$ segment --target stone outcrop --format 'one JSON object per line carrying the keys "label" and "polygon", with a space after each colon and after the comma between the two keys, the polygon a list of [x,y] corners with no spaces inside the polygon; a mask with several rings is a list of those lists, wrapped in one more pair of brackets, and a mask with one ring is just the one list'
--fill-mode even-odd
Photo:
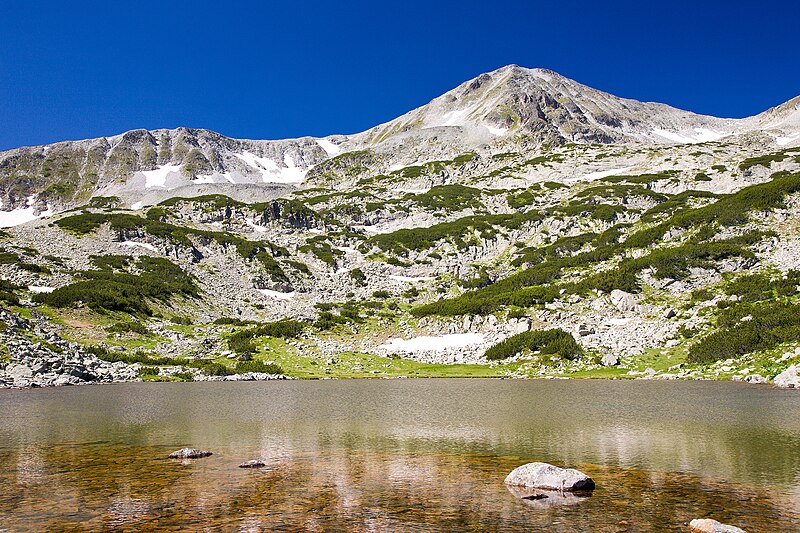
{"label": "stone outcrop", "polygon": [[778,375],[774,379],[774,384],[779,387],[784,388],[796,388],[800,389],[800,375],[798,375],[800,371],[800,365],[792,365]]}
{"label": "stone outcrop", "polygon": [[542,489],[546,490],[565,491],[594,490],[595,482],[587,475],[575,469],[563,469],[547,463],[534,462],[517,467],[505,478],[505,484],[512,486]]}

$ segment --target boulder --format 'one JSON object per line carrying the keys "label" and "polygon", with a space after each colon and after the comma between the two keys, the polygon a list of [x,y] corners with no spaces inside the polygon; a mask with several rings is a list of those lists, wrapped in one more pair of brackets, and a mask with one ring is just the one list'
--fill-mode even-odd
{"label": "boulder", "polygon": [[619,363],[619,359],[616,355],[612,354],[607,354],[602,357],[601,362],[602,366],[617,366]]}
{"label": "boulder", "polygon": [[596,487],[594,481],[587,475],[574,469],[563,469],[543,462],[534,462],[517,467],[505,479],[505,485],[561,491],[592,490]]}
{"label": "boulder", "polygon": [[71,375],[63,374],[58,376],[53,383],[54,386],[65,386],[76,385],[80,383],[80,379]]}
{"label": "boulder", "polygon": [[689,525],[689,530],[696,533],[746,533],[745,531],[737,527],[724,524],[712,519],[693,519]]}
{"label": "boulder", "polygon": [[746,383],[757,384],[763,384],[767,382],[766,378],[765,378],[759,374],[749,374],[745,379]]}
{"label": "boulder", "polygon": [[209,451],[202,450],[191,448],[184,448],[171,453],[168,457],[175,459],[179,459],[192,458],[190,459],[207,457],[213,455],[213,453]]}
{"label": "boulder", "polygon": [[800,388],[800,376],[798,376],[798,371],[800,371],[800,365],[792,365],[778,375],[774,379],[774,384],[779,387],[784,388]]}
{"label": "boulder", "polygon": [[616,289],[609,294],[609,299],[613,306],[623,313],[637,311],[638,309],[637,297],[630,293]]}
{"label": "boulder", "polygon": [[250,460],[240,464],[238,467],[241,468],[252,469],[265,467],[266,465],[265,463],[259,460]]}

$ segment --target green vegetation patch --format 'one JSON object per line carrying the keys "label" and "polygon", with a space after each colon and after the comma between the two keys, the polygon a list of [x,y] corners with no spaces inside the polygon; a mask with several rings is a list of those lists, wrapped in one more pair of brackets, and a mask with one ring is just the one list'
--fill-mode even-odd
{"label": "green vegetation patch", "polygon": [[576,358],[582,353],[582,349],[572,335],[562,329],[550,329],[548,330],[536,330],[524,332],[511,336],[486,350],[484,355],[489,360],[502,360],[519,354],[526,350],[533,351],[538,351],[543,354],[557,354],[564,358],[571,360]]}
{"label": "green vegetation patch", "polygon": [[59,308],[75,307],[81,304],[95,310],[119,311],[149,315],[154,314],[147,301],[167,301],[174,296],[196,297],[200,294],[194,278],[167,259],[142,256],[133,266],[128,259],[120,256],[112,256],[107,260],[98,260],[95,264],[101,263],[108,268],[84,271],[78,274],[80,280],[54,290],[50,293],[33,294],[33,301]]}
{"label": "green vegetation patch", "polygon": [[748,353],[770,349],[782,343],[800,341],[800,305],[780,302],[770,303],[744,303],[722,310],[718,317],[715,331],[702,339],[690,348],[688,360],[695,363],[707,363],[723,359],[739,357]]}
{"label": "green vegetation patch", "polygon": [[286,339],[300,337],[306,324],[295,320],[286,319],[281,321],[265,323],[243,330],[233,333],[227,340],[228,345],[231,350],[240,354],[251,354],[257,352],[257,347],[253,341],[257,338],[266,336]]}
{"label": "green vegetation patch", "polygon": [[799,152],[798,154],[794,156],[794,161],[800,163],[800,148],[789,148],[774,153],[748,158],[741,162],[738,168],[742,171],[746,171],[755,166],[761,166],[769,168],[773,162],[781,162],[792,156],[794,152]]}
{"label": "green vegetation patch", "polygon": [[361,250],[367,252],[372,245],[384,251],[399,254],[404,254],[408,251],[420,251],[429,249],[440,242],[446,241],[454,244],[457,248],[462,250],[467,248],[471,245],[480,245],[480,239],[488,240],[492,239],[499,233],[502,228],[511,229],[517,229],[528,223],[540,220],[542,215],[535,213],[516,213],[512,214],[476,215],[460,218],[451,222],[445,222],[428,227],[404,229],[389,233],[375,235],[367,239]]}
{"label": "green vegetation patch", "polygon": [[13,265],[21,269],[32,273],[48,275],[51,274],[51,270],[46,266],[24,261],[17,253],[1,249],[0,250],[0,265]]}
{"label": "green vegetation patch", "polygon": [[204,230],[175,225],[160,221],[129,214],[109,213],[83,213],[63,218],[55,222],[61,229],[84,235],[94,231],[104,224],[109,224],[111,229],[118,232],[122,241],[129,232],[143,232],[179,245],[194,248],[190,236],[206,242],[213,241],[223,247],[233,247],[243,259],[259,261],[274,281],[288,281],[287,276],[273,257],[289,256],[287,249],[266,241],[251,241],[230,233]]}

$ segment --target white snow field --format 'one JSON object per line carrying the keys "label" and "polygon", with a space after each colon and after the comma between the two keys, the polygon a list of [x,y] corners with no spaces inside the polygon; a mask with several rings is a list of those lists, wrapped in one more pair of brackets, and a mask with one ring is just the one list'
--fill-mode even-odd
{"label": "white snow field", "polygon": [[287,184],[300,183],[305,177],[306,171],[296,166],[295,162],[289,154],[284,154],[284,161],[285,167],[281,167],[272,159],[265,157],[260,157],[247,151],[240,154],[233,154],[238,158],[254,169],[261,173],[263,183],[282,183]]}
{"label": "white snow field", "polygon": [[180,174],[181,165],[164,165],[155,170],[149,171],[144,171],[140,172],[145,176],[145,187],[148,188],[159,187],[166,188],[166,181],[169,174],[174,173]]}
{"label": "white snow field", "polygon": [[329,140],[327,139],[317,139],[316,142],[329,156],[333,156],[337,155],[341,153],[341,148]]}
{"label": "white snow field", "polygon": [[377,348],[389,351],[417,352],[422,351],[438,351],[450,348],[458,348],[482,343],[484,339],[483,335],[476,333],[466,333],[462,334],[450,334],[437,337],[429,336],[420,336],[405,340],[400,338],[389,339],[389,341]]}

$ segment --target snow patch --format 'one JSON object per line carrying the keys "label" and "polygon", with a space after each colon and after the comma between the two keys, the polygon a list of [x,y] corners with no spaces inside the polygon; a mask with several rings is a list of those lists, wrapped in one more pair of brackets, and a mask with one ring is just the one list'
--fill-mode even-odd
{"label": "snow patch", "polygon": [[693,137],[699,143],[716,141],[724,137],[727,134],[704,128],[694,128],[694,131],[698,134]]}
{"label": "snow patch", "polygon": [[427,281],[434,280],[436,277],[413,277],[394,275],[389,275],[389,278],[397,281],[406,282],[412,282]]}
{"label": "snow patch", "polygon": [[327,139],[317,139],[316,142],[329,156],[333,156],[337,155],[341,153],[341,148],[337,145]]}
{"label": "snow patch", "polygon": [[267,228],[263,226],[258,225],[253,221],[248,219],[245,223],[255,231],[259,233],[263,233],[267,231]]}
{"label": "snow patch", "polygon": [[392,190],[393,192],[411,194],[423,194],[429,191],[431,188],[418,188],[414,189],[410,188],[396,188]]}
{"label": "snow patch", "polygon": [[160,187],[165,187],[167,178],[169,174],[174,173],[180,174],[181,165],[165,165],[151,171],[140,171],[145,177],[145,188]]}
{"label": "snow patch", "polygon": [[623,168],[609,169],[611,170],[600,171],[589,173],[576,178],[569,178],[564,181],[570,183],[581,181],[591,181],[618,174],[629,170],[634,167],[621,167]]}
{"label": "snow patch", "polygon": [[287,293],[266,289],[257,289],[258,292],[265,296],[281,300],[289,300],[295,297],[295,292],[291,292]]}
{"label": "snow patch", "polygon": [[724,137],[725,133],[719,132],[704,128],[694,128],[695,135],[689,136],[666,130],[660,129],[656,129],[652,130],[652,133],[658,136],[677,143],[684,144],[694,144],[715,141]]}
{"label": "snow patch", "polygon": [[775,142],[780,146],[785,146],[799,139],[800,139],[800,132],[786,136],[776,137]]}
{"label": "snow patch", "polygon": [[464,109],[462,110],[454,110],[446,113],[441,117],[446,121],[439,125],[443,126],[450,126],[457,125],[462,117],[468,113],[468,109]]}
{"label": "snow patch", "polygon": [[29,291],[35,294],[46,293],[50,293],[54,291],[55,289],[54,287],[44,286],[31,285],[27,287]]}
{"label": "snow patch", "polygon": [[289,154],[284,154],[284,161],[285,167],[281,167],[272,159],[265,157],[259,157],[247,151],[240,154],[234,154],[235,156],[260,173],[264,183],[299,183],[305,178],[306,171],[296,166],[293,160]]}
{"label": "snow patch", "polygon": [[134,210],[138,210],[142,208],[143,206],[143,202],[139,201],[141,202],[138,202],[131,204],[131,209]]}
{"label": "snow patch", "polygon": [[31,206],[34,200],[33,196],[28,198],[28,202],[29,207],[16,209],[11,211],[0,211],[0,227],[11,227],[23,224],[37,219],[41,217],[46,217],[52,215],[53,211],[49,208],[38,215],[34,214],[34,207]]}
{"label": "snow patch", "polygon": [[119,243],[124,246],[131,247],[139,247],[147,249],[154,252],[157,252],[157,249],[152,245],[147,243],[143,243],[132,241],[123,241]]}
{"label": "snow patch", "polygon": [[498,128],[487,125],[483,126],[493,135],[497,136],[501,136],[505,135],[508,131],[508,129],[506,128]]}
{"label": "snow patch", "polygon": [[438,351],[450,348],[459,348],[482,343],[484,339],[483,335],[475,333],[466,333],[464,334],[451,334],[438,337],[428,336],[421,336],[405,340],[400,338],[394,338],[377,348],[389,351],[419,352],[417,351]]}

